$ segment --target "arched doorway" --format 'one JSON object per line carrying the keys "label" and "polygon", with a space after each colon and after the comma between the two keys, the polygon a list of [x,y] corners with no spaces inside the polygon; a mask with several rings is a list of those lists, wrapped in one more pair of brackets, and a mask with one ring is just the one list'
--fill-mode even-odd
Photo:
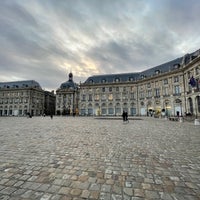
{"label": "arched doorway", "polygon": [[156,100],[155,103],[155,107],[154,105],[155,109],[155,115],[160,116],[161,114],[161,104],[160,100]]}
{"label": "arched doorway", "polygon": [[168,118],[171,114],[171,109],[170,100],[166,99],[164,102],[163,108],[164,106],[165,109],[165,114]]}
{"label": "arched doorway", "polygon": [[189,99],[188,97],[188,101],[189,111],[188,109],[189,113],[193,114],[194,112],[193,101],[191,97]]}
{"label": "arched doorway", "polygon": [[178,116],[182,116],[182,101],[180,99],[176,99],[175,101],[174,108],[174,115]]}
{"label": "arched doorway", "polygon": [[195,101],[196,102],[195,104],[196,106],[195,105],[196,109],[196,115],[199,116],[200,112],[200,96],[196,96]]}
{"label": "arched doorway", "polygon": [[109,115],[113,115],[114,113],[113,104],[111,103],[109,103],[108,108],[108,113]]}
{"label": "arched doorway", "polygon": [[88,104],[88,115],[93,115],[93,109],[92,104]]}
{"label": "arched doorway", "polygon": [[82,115],[86,115],[86,108],[85,104],[83,104],[81,105],[80,114]]}
{"label": "arched doorway", "polygon": [[98,116],[101,114],[100,109],[100,107],[98,103],[96,103],[94,109],[94,113]]}
{"label": "arched doorway", "polygon": [[144,102],[142,102],[144,101],[140,102],[140,106],[141,106],[140,110],[140,114],[143,116],[146,115],[145,106]]}
{"label": "arched doorway", "polygon": [[146,107],[147,105],[147,116],[152,116],[153,114],[153,109],[152,102],[150,101],[148,101]]}
{"label": "arched doorway", "polygon": [[136,111],[135,104],[133,101],[131,104],[130,115],[132,116],[136,115]]}
{"label": "arched doorway", "polygon": [[121,109],[120,103],[117,103],[115,107],[115,115],[121,115],[122,114]]}
{"label": "arched doorway", "polygon": [[101,111],[102,115],[106,115],[107,113],[107,108],[105,103],[103,103],[101,107]]}

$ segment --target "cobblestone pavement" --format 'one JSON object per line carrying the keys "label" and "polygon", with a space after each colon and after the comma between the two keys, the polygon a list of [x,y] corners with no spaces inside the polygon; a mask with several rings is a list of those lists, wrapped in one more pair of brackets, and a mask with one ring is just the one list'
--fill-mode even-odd
{"label": "cobblestone pavement", "polygon": [[200,126],[196,126],[192,123],[184,122],[174,122],[163,119],[147,118],[143,118],[143,120],[130,120],[129,124],[125,124],[120,120],[111,120],[95,119],[91,117],[55,117],[51,120],[50,117],[34,117],[30,119],[21,117],[0,117],[0,200],[73,200],[85,199],[118,200],[147,200],[151,199],[174,200],[196,200],[200,199]]}

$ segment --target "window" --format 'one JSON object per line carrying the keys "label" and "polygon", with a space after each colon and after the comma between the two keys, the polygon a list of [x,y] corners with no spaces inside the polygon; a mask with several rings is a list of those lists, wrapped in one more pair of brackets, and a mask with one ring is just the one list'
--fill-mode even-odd
{"label": "window", "polygon": [[109,92],[112,92],[112,87],[109,87]]}
{"label": "window", "polygon": [[180,68],[180,64],[174,64],[173,68],[174,66],[174,69],[179,69]]}
{"label": "window", "polygon": [[168,79],[164,79],[163,82],[165,85],[168,84]]}
{"label": "window", "polygon": [[147,93],[147,97],[152,97],[152,90],[148,90]]}
{"label": "window", "polygon": [[92,101],[92,94],[89,94],[89,101]]}
{"label": "window", "polygon": [[100,82],[105,83],[106,81],[106,79],[102,79],[102,81]]}
{"label": "window", "polygon": [[107,95],[103,94],[101,99],[104,101],[106,100],[106,96]]}
{"label": "window", "polygon": [[157,88],[155,90],[155,96],[158,97],[160,96],[160,90],[161,89]]}
{"label": "window", "polygon": [[174,82],[179,82],[179,77],[177,76],[174,77]]}
{"label": "window", "polygon": [[195,68],[196,75],[199,75],[200,73],[200,66],[199,66]]}
{"label": "window", "polygon": [[129,81],[133,81],[135,79],[133,77],[129,77]]}
{"label": "window", "polygon": [[86,99],[86,95],[84,93],[82,96],[82,101],[85,101]]}
{"label": "window", "polygon": [[116,87],[116,91],[119,92],[119,87]]}
{"label": "window", "polygon": [[131,92],[133,93],[130,93],[130,97],[131,99],[135,99],[135,93]]}
{"label": "window", "polygon": [[166,95],[164,96],[169,95],[169,91],[168,87],[164,87],[163,90],[163,95]]}
{"label": "window", "polygon": [[120,94],[118,92],[116,95],[116,99],[120,100]]}
{"label": "window", "polygon": [[103,87],[102,90],[102,92],[105,92],[105,87]]}
{"label": "window", "polygon": [[160,74],[160,70],[156,70],[155,73],[156,74]]}
{"label": "window", "polygon": [[176,86],[174,86],[174,90],[175,94],[180,94],[180,86],[178,85]]}
{"label": "window", "polygon": [[141,78],[142,79],[146,78],[146,75],[143,75],[142,73]]}
{"label": "window", "polygon": [[97,93],[94,98],[95,98],[95,101],[99,101],[99,95]]}
{"label": "window", "polygon": [[147,83],[147,88],[151,88],[151,84],[149,83]]}
{"label": "window", "polygon": [[113,94],[109,94],[108,100],[109,99],[111,102],[113,99]]}
{"label": "window", "polygon": [[140,98],[144,98],[144,92],[142,92],[144,91],[140,92]]}
{"label": "window", "polygon": [[115,78],[115,82],[120,82],[120,79],[119,78]]}
{"label": "window", "polygon": [[188,72],[187,75],[188,79],[190,79],[192,75],[191,76],[191,72]]}
{"label": "window", "polygon": [[132,85],[130,90],[133,91],[134,91],[134,87]]}

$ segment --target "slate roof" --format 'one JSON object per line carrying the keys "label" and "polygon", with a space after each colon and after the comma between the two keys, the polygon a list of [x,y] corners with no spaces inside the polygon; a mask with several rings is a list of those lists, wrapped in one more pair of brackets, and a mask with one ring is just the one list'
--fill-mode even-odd
{"label": "slate roof", "polygon": [[165,73],[170,71],[175,70],[181,66],[182,64],[186,64],[190,62],[193,59],[200,55],[200,50],[198,50],[190,54],[186,54],[185,56],[181,57],[165,63],[151,68],[140,72],[132,73],[116,74],[112,74],[96,75],[88,77],[84,84],[101,83],[109,83],[116,82],[116,79],[119,78],[119,82],[127,82],[139,80],[144,78],[153,76],[157,73]]}
{"label": "slate roof", "polygon": [[6,82],[0,82],[0,89],[13,88],[29,88],[27,87],[42,89],[39,83],[34,80],[24,80],[26,81],[22,81]]}
{"label": "slate roof", "polygon": [[72,81],[69,80],[61,84],[60,89],[73,89],[71,90],[78,88],[78,85]]}
{"label": "slate roof", "polygon": [[138,79],[139,75],[139,73],[124,73],[120,74],[113,74],[99,75],[91,76],[84,82],[87,83],[104,83],[102,82],[106,83],[117,82],[134,81]]}
{"label": "slate roof", "polygon": [[71,73],[69,73],[69,80],[65,82],[60,85],[60,89],[65,89],[76,90],[78,88],[78,84],[76,84],[73,80],[73,74]]}
{"label": "slate roof", "polygon": [[163,73],[175,70],[175,68],[176,70],[178,66],[179,68],[182,62],[182,57],[181,57],[163,64],[157,66],[143,71],[141,72],[140,73],[140,77],[141,79],[142,75],[146,77],[150,77],[156,74],[156,72],[161,73]]}

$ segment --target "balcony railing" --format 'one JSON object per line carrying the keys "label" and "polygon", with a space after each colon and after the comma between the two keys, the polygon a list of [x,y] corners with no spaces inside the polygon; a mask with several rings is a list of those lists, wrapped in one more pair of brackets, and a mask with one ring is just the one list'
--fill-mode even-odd
{"label": "balcony railing", "polygon": [[181,93],[174,93],[173,96],[181,96]]}

